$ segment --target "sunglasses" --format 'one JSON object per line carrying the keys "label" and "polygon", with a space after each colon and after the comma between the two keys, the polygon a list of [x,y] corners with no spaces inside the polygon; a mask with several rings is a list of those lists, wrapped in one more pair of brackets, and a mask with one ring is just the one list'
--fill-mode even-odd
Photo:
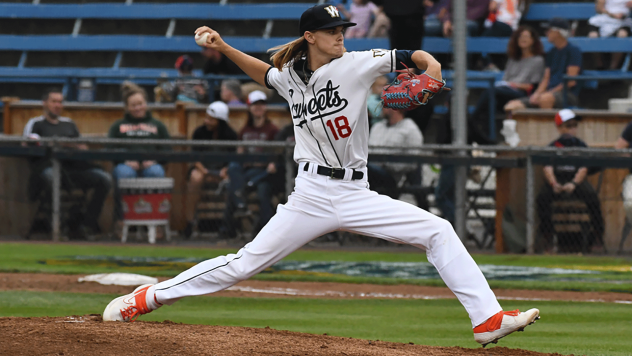
{"label": "sunglasses", "polygon": [[561,126],[563,126],[567,128],[574,128],[578,127],[578,124],[576,123],[565,123]]}

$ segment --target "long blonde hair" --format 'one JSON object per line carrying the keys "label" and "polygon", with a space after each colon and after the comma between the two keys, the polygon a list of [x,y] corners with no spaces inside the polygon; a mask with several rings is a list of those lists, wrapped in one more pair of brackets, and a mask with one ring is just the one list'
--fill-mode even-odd
{"label": "long blonde hair", "polygon": [[271,59],[274,66],[280,71],[282,70],[283,66],[292,61],[300,58],[307,55],[308,47],[308,43],[303,36],[286,44],[274,47],[268,50],[268,52],[272,52]]}

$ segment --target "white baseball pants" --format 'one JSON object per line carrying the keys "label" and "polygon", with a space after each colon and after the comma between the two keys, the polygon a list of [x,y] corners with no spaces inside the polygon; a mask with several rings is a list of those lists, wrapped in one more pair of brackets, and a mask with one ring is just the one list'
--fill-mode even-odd
{"label": "white baseball pants", "polygon": [[469,314],[473,327],[482,323],[502,309],[482,273],[459,239],[450,223],[413,205],[378,194],[368,189],[366,168],[362,180],[350,180],[352,170],[348,170],[344,180],[334,179],[315,173],[316,164],[309,164],[309,171],[303,171],[305,163],[301,163],[295,185],[295,191],[290,195],[286,204],[278,206],[276,214],[253,240],[236,253],[218,257],[202,262],[171,279],[155,285],[156,300],[163,304],[171,304],[183,297],[207,294],[223,290],[262,271],[317,237],[336,230],[342,230],[375,237],[398,243],[406,243],[426,250],[429,262],[433,264],[448,287],[452,290]]}

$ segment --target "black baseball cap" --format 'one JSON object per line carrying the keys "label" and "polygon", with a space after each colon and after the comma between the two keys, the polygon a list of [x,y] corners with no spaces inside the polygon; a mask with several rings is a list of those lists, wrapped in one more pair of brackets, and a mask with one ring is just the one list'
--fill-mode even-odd
{"label": "black baseball cap", "polygon": [[320,4],[312,7],[306,10],[301,16],[299,24],[300,36],[302,37],[306,31],[312,31],[340,26],[349,27],[354,26],[357,24],[342,19],[339,12],[335,6],[330,4]]}
{"label": "black baseball cap", "polygon": [[569,21],[563,18],[555,17],[557,18],[553,18],[547,23],[543,24],[543,27],[548,28],[556,28],[564,30],[568,30],[570,29],[570,25]]}

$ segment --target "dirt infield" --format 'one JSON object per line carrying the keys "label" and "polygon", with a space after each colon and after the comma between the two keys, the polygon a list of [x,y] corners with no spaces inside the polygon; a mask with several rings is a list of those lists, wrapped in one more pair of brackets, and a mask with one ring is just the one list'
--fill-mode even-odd
{"label": "dirt infield", "polygon": [[239,356],[262,355],[355,355],[359,356],[380,355],[427,355],[432,356],[455,355],[510,355],[521,356],[556,355],[502,347],[470,349],[455,347],[432,347],[419,345],[363,340],[323,335],[316,335],[270,329],[177,324],[172,322],[137,322],[128,324],[107,322],[102,322],[101,317],[97,315],[51,318],[0,318],[0,350],[7,355],[203,355],[232,355]]}
{"label": "dirt infield", "polygon": [[[0,354],[13,355],[237,355],[404,355],[557,355],[501,347],[470,349],[455,347],[436,347],[310,334],[270,329],[179,324],[170,322],[103,323],[99,314],[82,316],[51,318],[0,318]],[[240,282],[234,289],[213,294],[217,296],[262,297],[357,298],[455,298],[447,288],[403,285],[389,286],[333,283],[251,281]],[[83,283],[78,282],[79,275],[0,273],[0,290],[63,291],[67,292],[124,294],[130,292],[135,287],[111,286],[101,285],[93,282]],[[632,301],[632,295],[620,293],[496,290],[498,297],[508,299],[531,299],[614,302],[619,301]]]}

